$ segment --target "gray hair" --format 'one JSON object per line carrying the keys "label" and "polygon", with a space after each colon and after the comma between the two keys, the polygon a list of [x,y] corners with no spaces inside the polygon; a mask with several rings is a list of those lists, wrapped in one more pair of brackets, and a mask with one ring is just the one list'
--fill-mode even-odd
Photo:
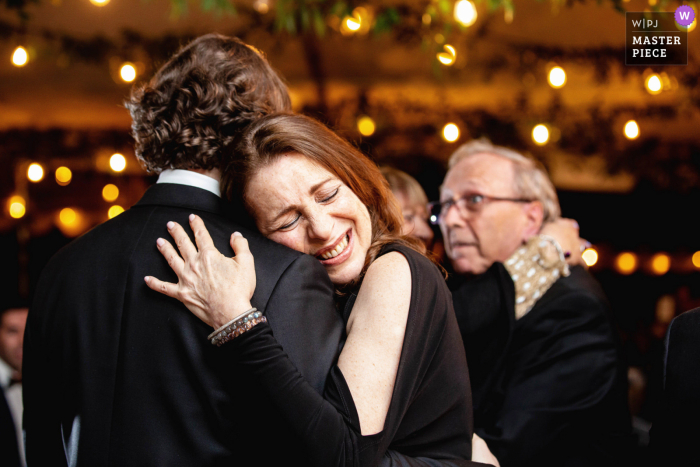
{"label": "gray hair", "polygon": [[485,153],[503,157],[513,162],[515,188],[517,195],[523,198],[539,201],[543,207],[543,223],[553,222],[561,217],[561,211],[556,191],[545,169],[539,161],[525,156],[513,150],[492,144],[487,138],[481,138],[462,145],[450,156],[447,170],[451,169],[461,161],[472,156]]}

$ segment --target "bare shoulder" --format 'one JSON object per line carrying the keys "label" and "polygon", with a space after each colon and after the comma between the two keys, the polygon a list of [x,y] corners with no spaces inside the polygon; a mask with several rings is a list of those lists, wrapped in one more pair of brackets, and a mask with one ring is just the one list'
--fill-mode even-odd
{"label": "bare shoulder", "polygon": [[369,267],[364,277],[350,320],[357,319],[381,320],[383,325],[394,323],[399,324],[404,328],[410,304],[412,283],[410,266],[403,254],[394,251],[377,258]]}

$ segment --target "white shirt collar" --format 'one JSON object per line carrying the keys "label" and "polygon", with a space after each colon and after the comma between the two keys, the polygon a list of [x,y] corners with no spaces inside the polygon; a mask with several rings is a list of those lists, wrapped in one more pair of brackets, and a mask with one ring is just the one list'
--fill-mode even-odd
{"label": "white shirt collar", "polygon": [[12,375],[14,371],[5,361],[0,358],[0,386],[3,390],[9,385]]}
{"label": "white shirt collar", "polygon": [[166,169],[161,172],[156,183],[165,183],[178,184],[197,187],[203,189],[221,197],[220,188],[220,182],[210,177],[190,170],[174,169]]}

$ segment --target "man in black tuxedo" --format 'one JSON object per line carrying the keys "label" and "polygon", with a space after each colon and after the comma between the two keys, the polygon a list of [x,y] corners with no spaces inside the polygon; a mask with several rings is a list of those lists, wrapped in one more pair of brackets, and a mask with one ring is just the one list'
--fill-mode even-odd
{"label": "man in black tuxedo", "polygon": [[258,51],[235,39],[212,34],[196,39],[165,64],[149,83],[135,90],[126,104],[132,115],[137,155],[148,170],[161,176],[134,207],[89,232],[59,252],[44,269],[29,315],[25,339],[24,385],[26,446],[28,466],[147,466],[281,465],[305,460],[287,423],[274,413],[266,394],[238,366],[229,348],[211,346],[206,336],[212,331],[177,301],[150,290],[142,279],[147,275],[177,280],[155,245],[158,237],[167,237],[166,222],[175,221],[186,227],[189,213],[201,215],[219,251],[233,257],[229,241],[234,230],[244,234],[256,259],[257,287],[251,304],[265,312],[278,339],[300,371],[319,393],[336,356],[343,326],[335,310],[332,285],[319,261],[262,238],[241,212],[234,212],[219,198],[219,168],[227,148],[245,125],[264,114],[290,109],[286,87]]}
{"label": "man in black tuxedo", "polygon": [[700,450],[696,444],[700,436],[700,374],[698,370],[700,357],[700,307],[677,316],[671,323],[667,333],[663,380],[664,386],[660,409],[653,422],[650,434],[650,446],[658,465],[689,466],[700,466]]}
{"label": "man in black tuxedo", "polygon": [[531,160],[515,152],[482,140],[465,144],[453,154],[441,192],[441,209],[433,213],[443,232],[447,254],[457,275],[453,288],[453,300],[469,363],[474,405],[475,432],[483,438],[502,466],[594,466],[614,464],[631,429],[626,401],[626,371],[621,363],[606,300],[599,286],[582,266],[573,266],[568,277],[560,276],[544,293],[534,292],[534,306],[524,312],[515,308],[525,298],[515,297],[514,279],[503,264],[546,224],[561,217],[555,189],[544,171]]}

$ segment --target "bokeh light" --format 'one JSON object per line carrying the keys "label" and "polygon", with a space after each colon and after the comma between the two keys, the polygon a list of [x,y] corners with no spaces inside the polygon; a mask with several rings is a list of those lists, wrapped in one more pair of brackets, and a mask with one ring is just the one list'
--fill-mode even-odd
{"label": "bokeh light", "polygon": [[375,122],[368,116],[362,116],[357,120],[357,124],[359,132],[364,136],[370,136],[375,133],[376,127]]}
{"label": "bokeh light", "polygon": [[110,158],[110,166],[112,170],[116,172],[120,172],[124,170],[126,166],[126,160],[124,156],[118,153],[114,153]]}
{"label": "bokeh light", "polygon": [[27,177],[30,181],[34,182],[38,182],[42,180],[44,176],[44,169],[40,164],[36,163],[32,163],[28,168],[27,173]]}
{"label": "bokeh light", "polygon": [[663,253],[658,253],[652,257],[651,264],[651,268],[654,273],[658,275],[662,275],[668,272],[670,268],[671,263],[670,258],[667,254]]}
{"label": "bokeh light", "polygon": [[93,5],[101,7],[106,5],[111,1],[109,0],[90,0],[90,1]]}
{"label": "bokeh light", "polygon": [[624,127],[624,133],[627,138],[631,140],[636,139],[639,135],[639,126],[635,120],[629,120]]}
{"label": "bokeh light", "polygon": [[103,187],[102,196],[105,201],[111,202],[117,199],[119,195],[119,190],[117,186],[113,184],[108,184]]}
{"label": "bokeh light", "polygon": [[563,68],[556,66],[551,69],[548,78],[550,86],[554,88],[559,88],[563,87],[566,83],[567,77],[565,72]]}
{"label": "bokeh light", "polygon": [[71,182],[72,178],[72,171],[68,167],[62,166],[57,168],[55,172],[55,179],[57,183],[61,186],[66,186]]}
{"label": "bokeh light", "polygon": [[637,267],[638,260],[636,255],[630,252],[623,252],[618,255],[615,261],[615,267],[618,272],[625,275],[629,275],[635,271]]}
{"label": "bokeh light", "polygon": [[24,198],[20,196],[16,195],[10,198],[8,202],[8,210],[11,217],[17,219],[21,218],[25,215],[26,211],[26,202]]}
{"label": "bokeh light", "polygon": [[661,93],[663,89],[662,81],[659,75],[655,74],[651,74],[646,78],[645,82],[645,86],[647,90],[650,94],[655,95]]}
{"label": "bokeh light", "polygon": [[457,22],[463,26],[468,27],[472,25],[476,22],[477,18],[477,13],[475,5],[472,1],[466,0],[459,0],[455,3],[454,12],[454,17]]}
{"label": "bokeh light", "polygon": [[114,205],[109,208],[108,213],[108,217],[111,219],[124,212],[124,210],[121,206],[117,205]]}
{"label": "bokeh light", "polygon": [[692,263],[696,268],[700,269],[700,251],[698,251],[694,253],[692,257]]}
{"label": "bokeh light", "polygon": [[450,142],[454,142],[458,140],[460,135],[460,131],[457,125],[453,123],[449,123],[444,126],[443,131],[443,137],[446,141]]}
{"label": "bokeh light", "polygon": [[120,76],[122,80],[128,83],[133,82],[137,75],[136,67],[132,64],[127,62],[122,65],[120,69]]}
{"label": "bokeh light", "polygon": [[18,46],[14,51],[12,57],[12,64],[18,67],[21,67],[27,64],[28,60],[28,53],[26,49],[22,46]]}
{"label": "bokeh light", "polygon": [[444,52],[437,53],[437,59],[444,65],[448,66],[452,66],[456,59],[456,51],[454,47],[446,43],[443,48],[444,48]]}
{"label": "bokeh light", "polygon": [[582,257],[587,266],[590,267],[594,266],[598,261],[599,257],[598,253],[595,249],[591,247],[584,250],[582,254]]}
{"label": "bokeh light", "polygon": [[538,124],[533,128],[532,133],[532,137],[534,142],[539,145],[545,145],[549,140],[550,134],[548,128],[543,124]]}
{"label": "bokeh light", "polygon": [[70,208],[65,208],[60,211],[59,218],[60,222],[65,226],[71,226],[76,223],[78,219],[78,215],[74,209]]}

